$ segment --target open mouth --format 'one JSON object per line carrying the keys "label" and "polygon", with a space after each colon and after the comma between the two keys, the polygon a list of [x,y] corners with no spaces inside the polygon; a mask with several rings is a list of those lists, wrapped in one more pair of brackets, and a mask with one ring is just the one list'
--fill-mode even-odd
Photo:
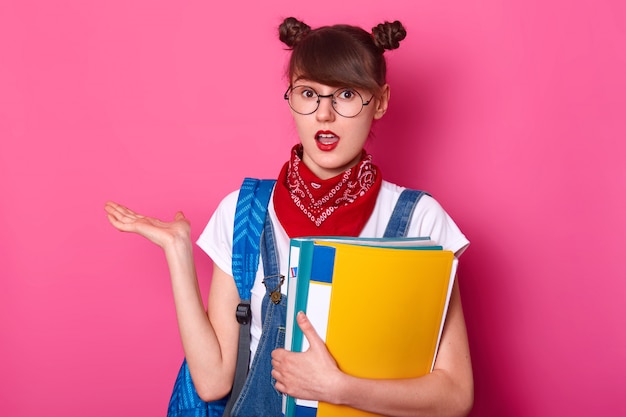
{"label": "open mouth", "polygon": [[320,145],[329,146],[336,144],[339,140],[339,136],[330,131],[318,131],[315,136],[315,138],[318,142]]}

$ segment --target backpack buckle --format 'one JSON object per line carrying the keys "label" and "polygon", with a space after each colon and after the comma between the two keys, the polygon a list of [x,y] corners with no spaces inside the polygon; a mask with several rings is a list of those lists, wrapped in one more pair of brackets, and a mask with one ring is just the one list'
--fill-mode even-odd
{"label": "backpack buckle", "polygon": [[249,300],[244,302],[239,303],[237,307],[236,314],[236,318],[239,324],[244,325],[249,324],[251,320],[251,309]]}

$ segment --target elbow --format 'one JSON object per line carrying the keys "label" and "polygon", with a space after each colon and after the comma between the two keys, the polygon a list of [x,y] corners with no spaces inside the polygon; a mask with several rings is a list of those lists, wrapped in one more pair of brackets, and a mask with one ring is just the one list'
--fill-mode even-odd
{"label": "elbow", "polygon": [[211,377],[206,377],[207,373],[203,373],[202,375],[198,376],[191,372],[191,380],[198,396],[202,400],[206,402],[218,400],[223,398],[230,393],[231,389],[232,389],[233,379],[223,375],[220,378],[217,372],[210,373]]}
{"label": "elbow", "polygon": [[473,395],[472,397],[462,404],[459,408],[459,412],[457,415],[460,417],[464,417],[468,415],[471,411],[473,407]]}
{"label": "elbow", "polygon": [[455,397],[451,408],[452,408],[450,415],[456,417],[464,417],[468,415],[471,411],[473,407],[474,401],[474,394],[473,387],[469,387],[468,389],[460,390]]}
{"label": "elbow", "polygon": [[454,380],[448,376],[447,383],[443,384],[440,392],[444,395],[439,399],[443,400],[439,404],[439,412],[434,412],[434,414],[443,417],[465,417],[471,412],[474,402],[474,389],[473,378],[465,378],[462,380]]}
{"label": "elbow", "polygon": [[224,384],[208,385],[210,384],[199,384],[196,387],[196,391],[200,399],[207,402],[218,400],[223,398],[230,393],[232,386]]}
{"label": "elbow", "polygon": [[180,370],[176,385],[181,384],[184,386],[183,390],[187,392],[191,385],[199,398],[203,401],[208,402],[222,399],[230,393],[234,379],[234,368],[231,373],[225,370],[217,364],[199,364],[195,362],[191,362],[186,358]]}

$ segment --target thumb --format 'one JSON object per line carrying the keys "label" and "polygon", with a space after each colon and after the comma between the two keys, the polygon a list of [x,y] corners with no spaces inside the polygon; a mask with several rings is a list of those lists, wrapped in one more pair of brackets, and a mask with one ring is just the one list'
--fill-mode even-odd
{"label": "thumb", "polygon": [[321,345],[325,345],[323,341],[317,333],[315,329],[305,313],[301,311],[297,315],[296,319],[299,327],[304,335],[308,341],[310,346],[313,347]]}

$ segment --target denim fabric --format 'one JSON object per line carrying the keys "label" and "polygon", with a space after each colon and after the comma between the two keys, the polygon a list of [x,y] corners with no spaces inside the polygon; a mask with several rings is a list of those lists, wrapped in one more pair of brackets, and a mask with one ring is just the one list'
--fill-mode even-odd
{"label": "denim fabric", "polygon": [[245,384],[238,399],[233,408],[231,416],[236,417],[282,417],[282,394],[274,388],[275,381],[271,376],[271,353],[274,349],[284,347],[286,308],[286,296],[282,295],[279,303],[275,304],[271,301],[270,294],[276,290],[280,291],[281,279],[275,242],[274,233],[269,216],[267,216],[261,241],[261,250],[264,270],[266,293],[262,302],[262,317],[263,323],[261,337]]}
{"label": "denim fabric", "polygon": [[409,189],[405,189],[401,194],[395,206],[383,236],[387,238],[396,237],[406,237],[411,217],[420,198],[426,193],[422,191]]}

